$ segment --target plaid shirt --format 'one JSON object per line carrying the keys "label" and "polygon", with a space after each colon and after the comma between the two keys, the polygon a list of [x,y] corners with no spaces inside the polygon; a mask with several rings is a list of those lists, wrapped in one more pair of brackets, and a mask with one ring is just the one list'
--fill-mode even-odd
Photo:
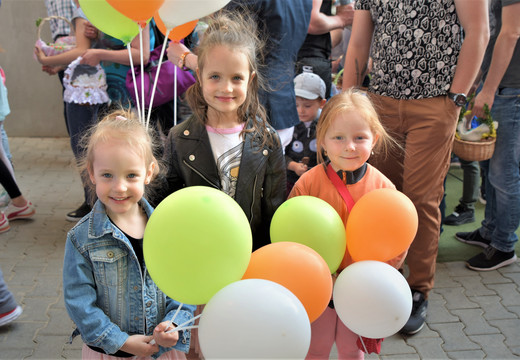
{"label": "plaid shirt", "polygon": [[[73,13],[73,8],[71,0],[45,0],[45,4],[47,11],[48,16],[61,16],[71,20]],[[71,30],[69,24],[62,20],[58,20],[54,19],[49,22],[53,40],[55,41],[59,36],[65,36],[70,34]]]}

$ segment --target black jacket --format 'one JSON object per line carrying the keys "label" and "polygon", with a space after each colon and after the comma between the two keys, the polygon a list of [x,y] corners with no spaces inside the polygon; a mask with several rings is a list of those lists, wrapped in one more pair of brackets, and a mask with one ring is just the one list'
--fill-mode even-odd
{"label": "black jacket", "polygon": [[[272,147],[265,146],[261,148],[261,139],[259,133],[246,133],[236,188],[235,199],[241,207],[249,220],[253,236],[253,250],[270,243],[269,230],[271,219],[278,206],[285,200],[286,184],[286,170],[284,156],[280,145]],[[186,186],[209,186],[221,190],[220,179],[205,126],[192,117],[171,129],[165,144],[164,159],[167,170],[164,186],[161,190],[162,198]],[[251,128],[253,119],[246,124],[246,129]],[[278,137],[273,128],[269,127],[269,131],[273,132]]]}

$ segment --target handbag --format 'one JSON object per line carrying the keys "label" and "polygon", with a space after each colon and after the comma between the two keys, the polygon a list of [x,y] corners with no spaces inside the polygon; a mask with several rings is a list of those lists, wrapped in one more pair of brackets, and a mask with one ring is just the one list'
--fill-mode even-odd
{"label": "handbag", "polygon": [[[175,70],[175,65],[169,61],[163,59],[158,78],[152,107],[156,107],[164,104],[175,99],[174,98]],[[150,108],[151,93],[156,76],[162,48],[162,44],[154,49],[150,54],[150,61],[144,68],[143,74],[139,65],[134,67],[138,97],[141,97],[141,77],[144,77],[145,108]],[[191,85],[195,83],[195,77],[188,71],[177,71],[177,96],[183,94]],[[132,68],[127,72],[126,79],[126,87],[132,99],[134,104],[136,104],[135,91],[134,83],[132,77]]]}

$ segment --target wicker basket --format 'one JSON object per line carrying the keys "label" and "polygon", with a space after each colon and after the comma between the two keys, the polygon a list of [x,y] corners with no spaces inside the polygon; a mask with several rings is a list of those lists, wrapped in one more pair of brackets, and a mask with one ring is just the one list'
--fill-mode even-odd
{"label": "wicker basket", "polygon": [[453,153],[462,159],[469,161],[480,161],[487,160],[491,158],[493,154],[495,146],[496,138],[492,138],[491,140],[473,141],[466,141],[455,137],[453,145]]}
{"label": "wicker basket", "polygon": [[47,43],[41,39],[41,30],[44,23],[48,22],[53,19],[66,21],[72,29],[72,24],[67,18],[59,16],[49,16],[41,20],[37,29],[37,36],[38,38],[35,45],[42,49],[46,56],[52,56],[64,52],[68,51],[72,49],[76,46],[75,41],[75,36],[71,35],[58,38],[55,43]]}

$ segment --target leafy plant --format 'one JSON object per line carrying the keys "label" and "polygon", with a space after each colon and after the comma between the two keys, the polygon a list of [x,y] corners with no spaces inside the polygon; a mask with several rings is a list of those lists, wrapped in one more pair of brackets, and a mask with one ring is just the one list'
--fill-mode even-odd
{"label": "leafy plant", "polygon": [[36,22],[36,27],[39,27],[43,19],[41,17],[37,19]]}

